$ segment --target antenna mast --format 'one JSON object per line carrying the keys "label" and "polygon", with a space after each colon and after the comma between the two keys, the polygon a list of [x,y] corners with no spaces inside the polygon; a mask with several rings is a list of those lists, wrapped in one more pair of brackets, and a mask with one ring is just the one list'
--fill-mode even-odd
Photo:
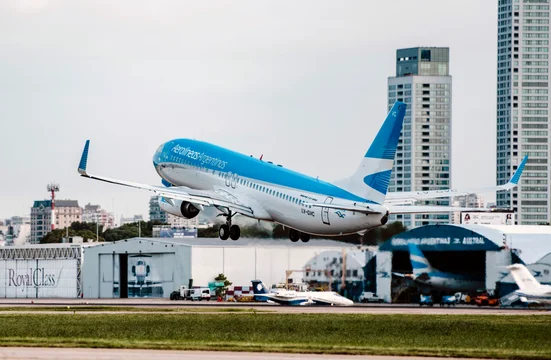
{"label": "antenna mast", "polygon": [[47,185],[47,191],[51,193],[51,230],[55,230],[55,218],[56,220],[55,213],[55,193],[59,191],[59,185],[55,183],[51,183]]}

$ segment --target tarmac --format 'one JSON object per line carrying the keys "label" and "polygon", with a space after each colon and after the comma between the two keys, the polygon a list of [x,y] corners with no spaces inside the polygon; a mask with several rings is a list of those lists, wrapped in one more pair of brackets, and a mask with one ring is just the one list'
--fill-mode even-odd
{"label": "tarmac", "polygon": [[[416,304],[359,304],[347,307],[333,306],[284,306],[266,303],[235,303],[207,301],[171,301],[167,299],[141,299],[0,299],[0,314],[5,314],[13,311],[2,311],[2,308],[13,307],[29,307],[29,311],[17,309],[17,313],[33,312],[32,307],[68,307],[82,314],[88,312],[97,314],[102,312],[101,310],[95,311],[78,310],[79,307],[97,306],[115,308],[104,312],[112,314],[120,313],[114,309],[118,307],[127,307],[148,308],[147,313],[154,314],[154,309],[159,308],[158,313],[166,313],[166,309],[183,309],[182,313],[193,313],[194,309],[202,313],[209,313],[208,309],[215,313],[229,309],[257,310],[259,314],[266,313],[328,313],[351,314],[404,314],[443,315],[551,315],[551,309],[483,307],[468,305],[460,305],[449,307],[441,307],[437,304],[432,307],[420,306]],[[56,314],[73,313],[68,311],[51,311]],[[126,313],[130,313],[133,311],[120,311]],[[44,310],[39,313],[50,313]],[[246,312],[234,312],[237,314]]]}
{"label": "tarmac", "polygon": [[[25,359],[42,360],[51,360],[55,359],[64,360],[114,360],[127,359],[138,360],[161,359],[208,360],[235,360],[240,359],[277,360],[317,360],[321,359],[366,360],[388,360],[392,359],[407,360],[440,360],[443,358],[429,357],[409,357],[385,356],[339,355],[301,354],[267,353],[237,352],[195,351],[152,350],[110,349],[64,348],[27,348],[23,347],[17,348],[0,348],[0,359],[5,360],[21,360]],[[445,358],[449,360],[457,360],[457,358]]]}

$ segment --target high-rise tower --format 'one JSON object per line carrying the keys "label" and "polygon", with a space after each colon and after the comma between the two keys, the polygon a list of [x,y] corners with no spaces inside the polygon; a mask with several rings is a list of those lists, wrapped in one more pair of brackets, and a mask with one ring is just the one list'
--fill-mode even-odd
{"label": "high-rise tower", "polygon": [[[449,73],[449,48],[441,47],[415,47],[417,48],[399,49],[396,53],[396,76],[388,78],[388,110],[396,100],[404,102],[408,105],[389,185],[389,192],[412,191],[422,191],[448,189],[451,185],[451,105],[452,79]],[[390,220],[403,222],[406,227],[411,228],[424,225],[450,222],[450,214],[417,214],[415,215],[393,215]],[[449,198],[419,202],[428,205],[450,205]]]}
{"label": "high-rise tower", "polygon": [[549,19],[549,0],[498,0],[497,113],[497,124],[496,175],[498,184],[504,184],[516,169],[524,156],[530,155],[518,187],[510,191],[497,193],[496,202],[498,207],[504,207],[516,211],[518,224],[533,225],[550,222],[549,182],[551,178],[549,159]]}

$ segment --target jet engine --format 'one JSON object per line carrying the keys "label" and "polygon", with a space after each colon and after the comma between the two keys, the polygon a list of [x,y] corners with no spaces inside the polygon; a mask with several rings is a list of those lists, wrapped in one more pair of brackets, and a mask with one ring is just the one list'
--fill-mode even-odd
{"label": "jet engine", "polygon": [[164,211],[170,214],[189,219],[196,217],[199,214],[200,210],[192,204],[192,203],[180,200],[160,198],[159,202],[160,208]]}

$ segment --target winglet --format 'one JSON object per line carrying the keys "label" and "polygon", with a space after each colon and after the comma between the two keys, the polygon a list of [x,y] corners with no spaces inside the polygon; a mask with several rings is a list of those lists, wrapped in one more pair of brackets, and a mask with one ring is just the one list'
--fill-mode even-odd
{"label": "winglet", "polygon": [[521,176],[526,163],[528,159],[528,155],[526,155],[523,159],[519,165],[517,169],[509,181],[511,184],[518,185],[519,180]]}
{"label": "winglet", "polygon": [[79,164],[78,171],[81,175],[86,176],[87,176],[87,172],[86,171],[88,156],[89,146],[90,140],[87,140],[85,144],[84,148]]}

